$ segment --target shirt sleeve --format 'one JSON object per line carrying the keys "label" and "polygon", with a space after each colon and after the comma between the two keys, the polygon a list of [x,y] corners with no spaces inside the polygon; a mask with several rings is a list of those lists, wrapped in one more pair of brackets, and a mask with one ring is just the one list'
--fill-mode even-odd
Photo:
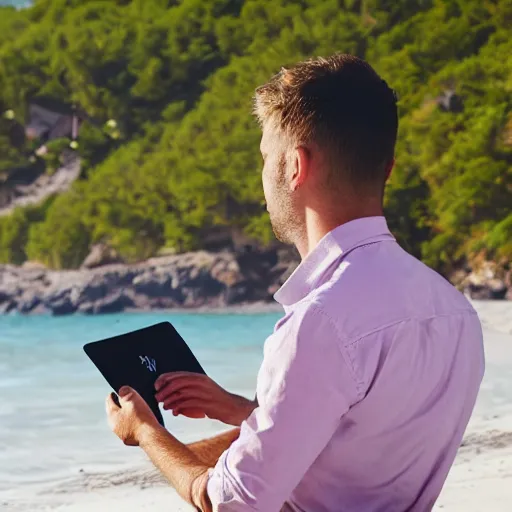
{"label": "shirt sleeve", "polygon": [[265,345],[264,359],[258,375],[257,394],[259,405],[241,427],[240,437],[221,457],[216,466],[210,473],[208,492],[214,511],[223,512],[253,511],[278,512],[338,428],[341,418],[359,398],[358,388],[349,364],[344,357],[337,332],[330,319],[313,305],[296,310],[268,339]]}

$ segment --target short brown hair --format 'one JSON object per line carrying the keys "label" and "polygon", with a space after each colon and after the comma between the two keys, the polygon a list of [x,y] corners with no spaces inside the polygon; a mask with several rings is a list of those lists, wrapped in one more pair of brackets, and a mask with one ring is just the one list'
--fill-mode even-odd
{"label": "short brown hair", "polygon": [[326,58],[317,58],[302,62],[288,69],[284,68],[267,83],[256,90],[255,99],[255,113],[262,125],[271,122],[278,129],[291,136],[295,143],[304,144],[313,142],[327,153],[332,169],[331,178],[336,179],[341,168],[348,174],[347,178],[356,187],[384,184],[386,169],[394,157],[398,125],[396,95],[367,62],[353,56],[342,53]]}

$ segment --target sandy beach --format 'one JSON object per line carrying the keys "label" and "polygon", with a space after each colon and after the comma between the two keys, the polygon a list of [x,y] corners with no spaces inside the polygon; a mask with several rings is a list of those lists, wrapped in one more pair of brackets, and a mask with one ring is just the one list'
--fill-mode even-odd
{"label": "sandy beach", "polygon": [[483,323],[487,366],[479,398],[464,440],[441,495],[434,510],[439,511],[444,510],[457,512],[504,511],[511,510],[512,498],[512,304],[508,302],[475,302],[475,306]]}
{"label": "sandy beach", "polygon": [[[512,502],[512,302],[483,302],[475,304],[483,323],[487,363],[486,373],[477,404],[463,443],[442,493],[434,509],[436,511],[471,512],[489,511],[504,512],[509,510]],[[142,457],[140,466],[122,471],[85,471],[69,478],[22,486],[0,494],[0,509],[14,512],[37,511],[88,512],[132,511],[177,512],[191,510],[159,476]],[[220,425],[209,422],[202,431],[199,425],[193,436],[202,435],[207,436],[222,429]]]}

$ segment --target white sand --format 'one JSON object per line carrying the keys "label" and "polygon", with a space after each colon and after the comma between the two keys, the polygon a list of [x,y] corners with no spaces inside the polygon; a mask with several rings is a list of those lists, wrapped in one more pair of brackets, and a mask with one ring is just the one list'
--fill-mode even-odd
{"label": "white sand", "polygon": [[484,328],[488,328],[508,334],[512,335],[512,301],[473,301],[473,306],[477,311]]}
{"label": "white sand", "polygon": [[164,512],[189,512],[195,510],[183,501],[170,486],[160,479],[158,475],[148,463],[148,468],[135,471],[128,471],[122,474],[112,475],[101,474],[93,475],[83,475],[78,479],[62,482],[56,485],[29,489],[21,489],[10,499],[4,503],[0,502],[0,510],[12,512],[47,511],[72,512],[130,512],[141,511]]}
{"label": "white sand", "polygon": [[[489,511],[504,512],[512,510],[512,302],[475,303],[484,327],[487,368],[476,408],[467,431],[465,439],[442,493],[435,507],[434,511],[473,512]],[[169,512],[192,511],[159,476],[149,464],[144,468],[113,474],[91,474],[83,473],[70,480],[43,484],[29,488],[24,486],[0,497],[0,510],[12,512],[45,511],[74,512],[134,512],[138,511]]]}
{"label": "white sand", "polygon": [[486,359],[486,372],[478,401],[463,443],[434,511],[475,512],[489,511],[504,512],[512,510],[512,310],[512,302],[475,302],[474,305],[478,312],[484,328]]}

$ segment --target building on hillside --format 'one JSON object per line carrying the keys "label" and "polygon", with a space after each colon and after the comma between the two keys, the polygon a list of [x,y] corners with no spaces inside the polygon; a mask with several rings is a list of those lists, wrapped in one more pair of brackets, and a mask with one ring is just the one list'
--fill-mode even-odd
{"label": "building on hillside", "polygon": [[74,106],[52,98],[43,96],[31,98],[29,103],[28,112],[28,119],[25,129],[26,137],[31,140],[40,140],[42,144],[58,138],[67,137],[74,141],[77,138],[81,124],[86,119],[86,115]]}

